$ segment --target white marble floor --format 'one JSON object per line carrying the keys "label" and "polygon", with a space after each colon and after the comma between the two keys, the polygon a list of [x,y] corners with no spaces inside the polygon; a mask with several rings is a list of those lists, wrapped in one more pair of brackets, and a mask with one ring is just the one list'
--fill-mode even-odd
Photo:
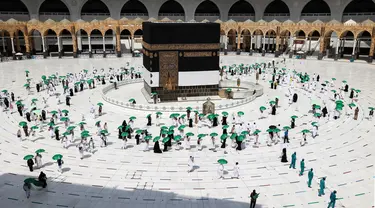
{"label": "white marble floor", "polygon": [[[85,158],[80,161],[78,149],[73,145],[64,150],[61,143],[51,138],[46,130],[21,142],[16,137],[19,122],[25,120],[16,113],[0,112],[0,207],[78,207],[112,207],[190,207],[219,207],[226,208],[249,207],[249,194],[254,189],[261,193],[257,202],[257,208],[284,207],[327,207],[331,190],[338,190],[336,207],[363,208],[374,206],[374,141],[371,135],[375,132],[375,120],[368,121],[368,106],[375,106],[374,82],[375,76],[375,66],[363,63],[356,63],[309,60],[287,60],[287,68],[299,71],[319,74],[322,81],[337,77],[336,86],[341,86],[341,80],[347,80],[350,87],[361,89],[358,104],[360,111],[358,120],[353,120],[353,116],[347,116],[349,97],[345,97],[346,106],[340,120],[329,120],[323,117],[320,121],[319,136],[314,139],[308,136],[308,144],[301,148],[299,144],[302,129],[310,128],[314,118],[308,113],[312,101],[323,102],[333,95],[317,93],[307,94],[299,90],[298,112],[295,105],[289,106],[285,93],[286,88],[281,86],[276,90],[269,89],[268,81],[270,77],[260,83],[264,86],[264,95],[248,104],[227,110],[230,114],[241,110],[245,113],[244,120],[257,123],[258,128],[262,130],[260,136],[261,146],[254,148],[251,141],[241,153],[231,149],[227,155],[219,147],[217,153],[209,150],[209,138],[203,141],[205,148],[198,152],[195,147],[190,150],[171,150],[162,154],[142,151],[144,144],[137,146],[134,139],[130,140],[128,150],[121,149],[122,141],[117,139],[117,128],[123,120],[133,116],[137,117],[134,127],[145,128],[147,112],[126,109],[103,102],[105,115],[93,120],[89,114],[90,106],[102,101],[99,91],[102,85],[92,90],[85,90],[72,97],[72,105],[69,109],[64,103],[57,107],[54,98],[50,98],[47,110],[66,109],[70,111],[69,118],[75,123],[80,121],[82,113],[86,115],[89,132],[95,132],[94,123],[99,120],[107,122],[110,134],[108,147],[99,148],[99,138],[94,137],[97,148],[95,154],[85,153]],[[25,82],[25,70],[29,70],[33,82],[39,80],[42,74],[77,72],[83,69],[121,67],[129,60],[133,66],[140,66],[142,59],[123,58],[119,59],[55,59],[0,63],[0,90],[5,89],[24,99],[27,106],[34,97],[40,100],[46,92],[37,93],[33,84],[33,95],[28,95],[23,86]],[[27,199],[22,188],[23,180],[28,177],[37,177],[40,170],[29,171],[23,159],[23,155],[32,154],[38,147],[47,150],[43,155],[44,166],[40,169],[48,176],[48,187],[43,190],[31,190],[31,197]],[[290,125],[290,115],[298,115],[297,127],[290,131],[291,144],[285,145],[281,143],[268,147],[265,143],[267,136],[265,130],[272,124]],[[259,120],[259,107],[265,104],[278,95],[281,103],[276,115]],[[222,64],[265,62],[271,58],[239,56],[222,57]],[[288,147],[288,160],[293,152],[297,152],[297,170],[289,169],[289,164],[281,164],[279,156],[283,147]],[[303,176],[299,176],[299,162],[304,157],[307,170],[313,167],[315,175],[311,189],[307,187],[307,173]],[[228,160],[224,179],[218,179],[216,161],[222,157]],[[57,166],[51,157],[58,152],[64,155],[64,171],[61,175],[57,170]],[[195,127],[188,130],[196,134],[201,133],[221,132],[221,126],[212,129]],[[188,155],[194,155],[198,169],[191,173],[187,173]],[[326,195],[318,197],[319,179],[326,176]],[[239,162],[240,179],[231,179],[234,162]],[[120,88],[126,96],[139,94],[141,89],[130,89]],[[168,127],[171,123],[166,112],[162,120]],[[154,136],[158,134],[159,129],[154,126],[149,129]],[[254,82],[254,75],[242,78]]]}

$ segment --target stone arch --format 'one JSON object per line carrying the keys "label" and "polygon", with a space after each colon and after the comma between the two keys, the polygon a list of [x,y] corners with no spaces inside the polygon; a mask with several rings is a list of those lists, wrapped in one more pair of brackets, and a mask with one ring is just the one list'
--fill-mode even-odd
{"label": "stone arch", "polygon": [[9,57],[12,53],[11,38],[11,32],[8,31],[4,29],[1,29],[1,34],[3,38],[4,36],[4,44],[5,42],[4,46],[2,42],[1,43],[2,47],[1,50],[2,54],[6,56],[9,55]]}
{"label": "stone arch", "polygon": [[280,32],[280,42],[279,51],[284,52],[286,51],[290,43],[290,39],[292,32],[291,34],[290,30],[286,29]]}
{"label": "stone arch", "polygon": [[18,52],[25,53],[26,51],[25,41],[25,37],[23,31],[21,30],[16,30],[14,34],[14,40],[15,50],[16,54]]}
{"label": "stone arch", "polygon": [[165,2],[164,2],[159,9],[158,13],[159,19],[164,19],[162,18],[167,17],[172,20],[184,19],[185,15],[185,11],[181,4],[178,2],[174,0],[169,0]]}
{"label": "stone arch", "polygon": [[[66,52],[70,52],[72,56],[73,49],[72,38],[72,32],[65,28],[66,29],[62,29],[59,33],[61,48],[62,55],[64,56],[65,51]],[[67,44],[64,44],[65,43]]]}
{"label": "stone arch", "polygon": [[319,31],[318,30],[314,30],[308,33],[308,37],[320,37],[321,35]]}
{"label": "stone arch", "polygon": [[251,47],[252,42],[251,39],[251,31],[249,29],[245,28],[241,31],[241,39],[242,39],[241,43],[240,48],[247,52],[249,52]]}
{"label": "stone arch", "polygon": [[43,35],[44,35],[45,40],[46,44],[45,43],[46,50],[48,54],[51,52],[58,52],[57,38],[57,34],[58,34],[55,30],[51,29],[46,29],[48,30],[45,30]]}
{"label": "stone arch", "polygon": [[253,45],[253,49],[256,50],[261,53],[263,48],[263,41],[264,33],[261,29],[258,29],[254,30],[252,34],[253,34],[254,37],[252,45]]}
{"label": "stone arch", "polygon": [[207,19],[211,21],[215,21],[215,20],[220,18],[220,11],[218,6],[213,2],[209,0],[204,0],[199,4],[195,10],[194,16],[196,21],[201,21],[205,19]]}
{"label": "stone arch", "polygon": [[127,29],[123,29],[123,31],[122,29],[120,33],[121,47],[121,51],[124,52],[130,52],[131,46],[131,39],[132,35],[131,31]]}
{"label": "stone arch", "polygon": [[237,30],[233,29],[230,29],[227,34],[228,40],[228,50],[231,51],[236,51],[237,49]]}
{"label": "stone arch", "polygon": [[0,1],[0,12],[5,12],[9,13],[7,15],[3,14],[1,15],[1,19],[6,20],[13,18],[19,21],[25,21],[30,19],[29,16],[30,13],[29,12],[27,6],[20,0],[5,1],[7,0],[3,1]]}
{"label": "stone arch", "polygon": [[30,46],[30,50],[31,54],[36,54],[38,52],[43,52],[42,39],[42,33],[37,29],[32,29],[28,31],[28,34],[30,41],[29,40]]}
{"label": "stone arch", "polygon": [[274,52],[276,47],[275,48],[276,44],[276,31],[272,29],[269,29],[266,33],[265,48],[266,46],[265,50],[268,51],[272,52],[272,53]]}
{"label": "stone arch", "polygon": [[375,13],[375,2],[371,0],[352,0],[354,1],[350,1],[345,7],[343,11],[343,21],[348,21],[346,20],[352,19],[356,21],[363,21],[370,18],[370,19],[375,20],[374,15],[368,16],[370,15],[355,15],[358,13]]}
{"label": "stone arch", "polygon": [[133,32],[135,33],[132,35],[137,36],[143,36],[143,30],[141,29],[139,29]]}
{"label": "stone arch", "polygon": [[[360,32],[356,35],[356,38],[358,42],[357,47],[358,47],[357,52],[357,58],[360,58],[361,55],[367,57],[368,57],[369,53],[370,53],[371,42],[371,33],[369,31],[365,30]],[[370,46],[370,47],[361,47],[363,46],[363,42],[367,44],[364,44],[369,46]]]}
{"label": "stone arch", "polygon": [[342,31],[344,32],[340,33],[339,37],[341,38],[345,38],[349,37],[354,38],[355,36],[354,37],[354,32],[353,32],[349,30],[345,30],[347,31]]}
{"label": "stone arch", "polygon": [[328,4],[323,0],[311,0],[304,6],[301,12],[301,14],[321,13],[325,13],[330,15],[331,14],[331,10]]}
{"label": "stone arch", "polygon": [[149,15],[146,7],[141,1],[137,0],[128,0],[123,6],[121,10],[121,17],[134,18],[138,17],[147,19]]}
{"label": "stone arch", "polygon": [[304,30],[299,30],[295,31],[295,37],[298,39],[305,39],[306,38],[306,34]]}
{"label": "stone arch", "polygon": [[69,8],[63,1],[59,0],[45,0],[39,7],[38,11],[39,19],[40,21],[44,21],[48,19],[52,19],[56,21],[60,21],[63,19],[70,19],[70,15],[71,13]]}
{"label": "stone arch", "polygon": [[264,13],[267,14],[278,14],[283,13],[281,14],[286,14],[290,15],[290,10],[286,3],[281,0],[275,0],[271,2],[270,2],[265,9]]}
{"label": "stone arch", "polygon": [[115,53],[116,41],[116,35],[114,30],[112,29],[108,29],[104,32],[105,48],[106,53]]}
{"label": "stone arch", "polygon": [[230,8],[228,14],[229,19],[232,19],[236,21],[244,21],[248,19],[255,20],[255,10],[254,8],[248,1],[244,0],[239,0],[233,4]]}
{"label": "stone arch", "polygon": [[99,0],[87,0],[82,6],[80,11],[81,17],[82,19],[86,21],[90,21],[94,19],[101,20],[103,20],[109,17],[110,16],[110,12],[109,8],[103,1]]}

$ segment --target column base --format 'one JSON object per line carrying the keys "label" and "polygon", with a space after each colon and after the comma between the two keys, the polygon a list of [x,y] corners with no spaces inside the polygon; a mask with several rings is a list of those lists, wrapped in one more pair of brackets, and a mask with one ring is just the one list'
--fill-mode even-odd
{"label": "column base", "polygon": [[339,58],[339,54],[335,54],[334,57],[334,61],[337,61]]}
{"label": "column base", "polygon": [[16,60],[16,57],[15,53],[12,53],[12,59],[15,60]]}
{"label": "column base", "polygon": [[289,58],[293,58],[293,52],[291,50],[289,53]]}
{"label": "column base", "polygon": [[236,55],[240,55],[241,54],[241,50],[239,48],[238,50],[237,48]]}
{"label": "column base", "polygon": [[373,57],[371,56],[369,56],[367,60],[368,63],[372,63],[373,61]]}
{"label": "column base", "polygon": [[45,60],[48,56],[48,52],[43,52],[43,57]]}
{"label": "column base", "polygon": [[250,50],[249,52],[249,56],[252,56],[253,54],[253,50]]}
{"label": "column base", "polygon": [[31,53],[30,52],[26,52],[26,55],[27,59],[31,59]]}
{"label": "column base", "polygon": [[267,51],[263,50],[262,51],[262,56],[265,56],[265,52]]}
{"label": "column base", "polygon": [[60,51],[58,55],[58,58],[62,58],[63,54],[64,53]]}
{"label": "column base", "polygon": [[73,58],[78,58],[78,53],[77,52],[73,52]]}
{"label": "column base", "polygon": [[228,54],[227,49],[224,49],[224,55],[227,55]]}
{"label": "column base", "polygon": [[318,60],[322,60],[323,59],[323,55],[324,54],[320,53],[318,55]]}
{"label": "column base", "polygon": [[89,58],[92,58],[93,56],[92,52],[90,50],[89,54]]}
{"label": "column base", "polygon": [[280,51],[275,51],[275,56],[276,58],[280,56]]}
{"label": "column base", "polygon": [[122,56],[121,51],[117,51],[117,57],[121,58],[120,57]]}
{"label": "column base", "polygon": [[103,51],[103,58],[106,58],[106,53],[107,52]]}

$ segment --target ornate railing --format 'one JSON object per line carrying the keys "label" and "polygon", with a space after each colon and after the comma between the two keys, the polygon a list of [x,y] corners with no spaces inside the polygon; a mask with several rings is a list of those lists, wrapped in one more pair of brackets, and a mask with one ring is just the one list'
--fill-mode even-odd
{"label": "ornate railing", "polygon": [[[102,98],[107,102],[122,107],[135,110],[151,111],[155,111],[178,112],[184,112],[186,111],[186,107],[166,106],[160,106],[156,104],[132,104],[128,102],[121,101],[111,98],[105,95],[111,90],[114,89],[114,84],[110,84],[109,86],[104,87],[101,91]],[[239,100],[234,100],[230,103],[226,104],[216,104],[215,109],[216,110],[223,110],[243,105],[248,103],[252,101],[257,97],[262,95],[263,93],[263,89],[259,89],[261,90],[257,90],[255,94],[243,99]],[[139,83],[143,82],[143,79],[136,79],[132,80],[128,80],[122,81],[117,83],[117,87],[118,87],[130,84]],[[198,110],[198,111],[202,110],[202,106],[191,106],[194,110]]]}

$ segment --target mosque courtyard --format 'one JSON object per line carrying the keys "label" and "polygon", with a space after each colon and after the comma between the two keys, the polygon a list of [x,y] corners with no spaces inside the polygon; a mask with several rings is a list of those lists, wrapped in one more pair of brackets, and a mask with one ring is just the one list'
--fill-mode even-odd
{"label": "mosque courtyard", "polygon": [[[231,117],[241,111],[245,114],[240,119],[246,124],[255,122],[259,133],[259,145],[254,145],[254,135],[246,136],[244,150],[238,151],[230,147],[231,143],[228,138],[226,155],[220,145],[221,121],[217,127],[200,126],[186,127],[185,132],[192,132],[191,149],[176,150],[174,145],[167,153],[155,154],[152,149],[154,143],[150,140],[149,151],[145,151],[145,142],[137,146],[134,138],[128,140],[126,149],[122,149],[123,143],[117,136],[119,126],[134,115],[134,129],[146,129],[154,137],[159,134],[160,126],[156,126],[155,112],[163,112],[160,120],[161,126],[171,126],[170,113],[176,112],[183,114],[187,106],[200,109],[204,101],[191,101],[156,104],[149,103],[142,95],[143,80],[130,81],[114,90],[103,93],[103,88],[110,85],[109,80],[104,87],[99,81],[94,89],[86,89],[71,96],[71,107],[65,106],[65,97],[58,106],[55,96],[49,97],[45,90],[38,93],[34,86],[43,75],[77,73],[87,68],[89,74],[95,69],[107,71],[111,68],[131,67],[142,73],[142,58],[121,57],[123,58],[23,60],[0,64],[0,89],[15,93],[16,100],[22,100],[26,108],[30,108],[31,100],[35,98],[38,109],[49,111],[68,109],[70,125],[77,125],[85,117],[85,129],[91,133],[95,143],[94,153],[85,152],[82,160],[77,147],[80,141],[80,131],[77,126],[75,140],[65,149],[62,142],[50,137],[47,124],[51,115],[47,112],[47,121],[42,131],[37,130],[34,136],[24,137],[22,142],[16,135],[21,121],[25,121],[14,108],[13,113],[1,107],[0,118],[0,207],[8,208],[29,207],[58,207],[93,208],[106,207],[157,208],[161,207],[186,208],[236,208],[249,207],[249,195],[254,189],[260,194],[257,203],[257,208],[304,207],[327,207],[331,192],[337,190],[336,207],[357,208],[369,208],[374,206],[374,149],[375,119],[369,118],[369,107],[375,107],[374,81],[375,77],[375,65],[357,61],[353,63],[347,61],[286,59],[286,63],[278,63],[277,67],[320,76],[316,90],[306,91],[298,84],[292,88],[298,95],[298,102],[290,105],[287,97],[289,86],[281,85],[275,90],[270,88],[271,73],[260,76],[259,84],[263,87],[263,95],[249,101],[221,99],[213,100],[215,107],[222,106],[214,112],[221,116],[224,110],[230,115],[228,121],[231,128]],[[267,145],[268,136],[267,129],[272,125],[289,126],[293,115],[297,116],[295,129],[289,130],[290,143],[283,143],[282,138],[277,144]],[[332,90],[340,90],[344,79],[351,88],[359,89],[358,98],[353,101],[349,98],[349,93],[344,93],[344,106],[338,119],[333,119],[334,103]],[[220,65],[267,63],[275,59],[270,57],[221,55]],[[41,170],[47,175],[47,188],[32,187],[31,196],[28,200],[22,188],[24,179],[32,177],[37,178]],[[46,150],[42,154],[43,166],[30,172],[23,157],[41,148]],[[95,124],[98,120],[108,125],[107,147],[100,147],[100,137],[96,135]],[[208,135],[202,140],[203,148],[200,152],[196,144],[198,134],[211,134],[218,133],[216,152],[211,150],[211,140]],[[308,132],[307,143],[301,148],[302,130],[311,130],[313,121],[319,124],[318,136],[314,138]],[[310,112],[312,104],[327,106],[330,116],[317,118]],[[255,83],[255,72],[250,75],[228,76],[229,80]],[[64,155],[63,173],[59,172],[56,162],[51,158],[56,154]],[[225,159],[228,163],[224,165],[224,178],[218,179],[218,159]],[[279,97],[276,115],[270,115],[269,101]],[[319,182],[322,177],[326,177],[325,195],[318,197]],[[103,103],[103,115],[92,117],[90,111],[93,105],[97,114],[99,102]],[[191,173],[187,172],[189,156],[194,156],[196,168]],[[297,155],[296,169],[289,169],[291,155],[295,151]],[[25,70],[29,71],[31,90],[29,94],[24,86],[26,82]],[[307,187],[308,172],[312,167],[314,172],[311,189]],[[283,147],[287,149],[288,163],[281,163],[280,158]],[[299,176],[301,158],[305,160],[305,174]],[[233,167],[238,161],[239,178],[233,178]],[[329,81],[326,92],[320,93],[321,83]],[[146,127],[148,113],[152,115],[152,126]],[[358,120],[354,120],[353,116],[355,107],[359,108]],[[61,135],[65,128],[63,122],[57,121]],[[136,107],[127,103],[132,97],[137,101]],[[261,120],[260,105],[267,108]],[[63,95],[63,88],[60,83],[55,89]],[[42,103],[43,97],[48,98],[47,107]],[[352,102],[357,106],[350,108]]]}

